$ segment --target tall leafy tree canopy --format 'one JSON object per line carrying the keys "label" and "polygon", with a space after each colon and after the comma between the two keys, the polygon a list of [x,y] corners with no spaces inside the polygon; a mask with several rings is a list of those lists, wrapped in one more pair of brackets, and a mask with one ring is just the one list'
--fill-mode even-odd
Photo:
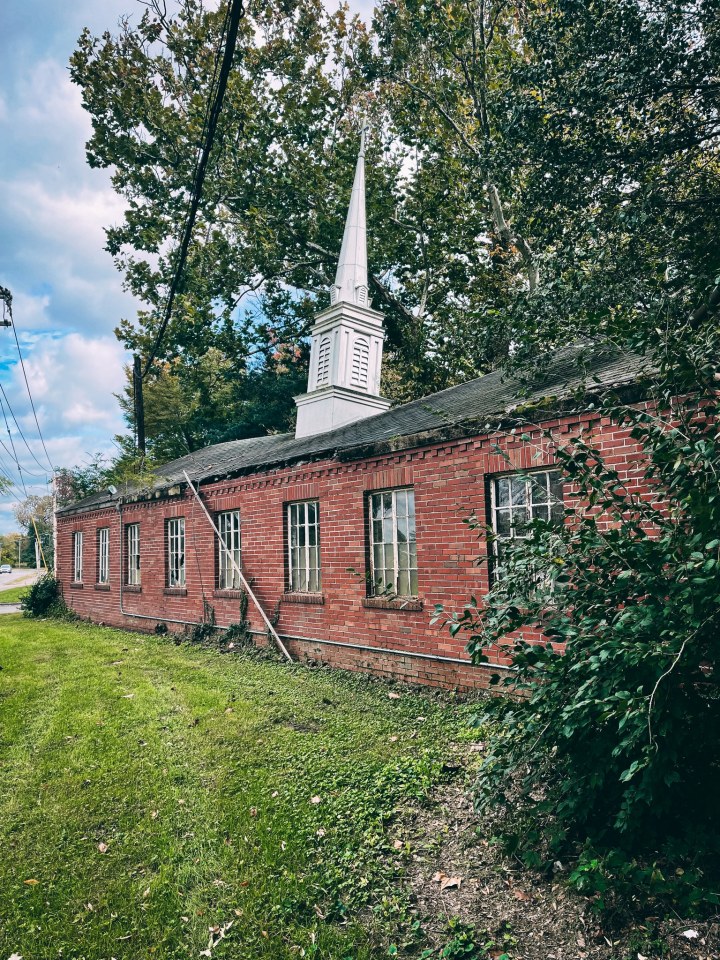
{"label": "tall leafy tree canopy", "polygon": [[[151,417],[149,437],[158,457],[166,458],[214,441],[292,427],[292,394],[304,389],[309,325],[331,282],[340,242],[361,123],[370,125],[368,213],[373,300],[384,312],[389,336],[384,393],[401,401],[468,379],[507,359],[540,362],[544,351],[579,336],[635,343],[639,332],[671,330],[674,322],[708,301],[720,272],[720,248],[715,239],[718,198],[718,1],[664,2],[565,0],[381,0],[369,26],[342,7],[330,14],[319,0],[248,3],[213,151],[187,273],[159,363],[147,385],[150,409],[174,404],[178,417]],[[114,186],[127,203],[124,221],[108,227],[108,247],[131,290],[147,305],[137,318],[122,320],[117,334],[129,348],[146,354],[155,336],[186,208],[225,8],[208,11],[199,0],[182,0],[174,14],[153,0],[137,24],[123,23],[116,35],[82,35],[70,67],[93,121],[88,162],[112,169]]]}

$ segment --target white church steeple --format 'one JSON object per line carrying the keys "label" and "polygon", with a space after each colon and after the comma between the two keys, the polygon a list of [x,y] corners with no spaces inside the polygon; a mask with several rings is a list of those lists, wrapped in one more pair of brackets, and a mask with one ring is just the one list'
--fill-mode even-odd
{"label": "white church steeple", "polygon": [[365,133],[363,129],[354,181],[335,280],[330,291],[331,306],[318,314],[312,332],[308,393],[295,398],[297,413],[296,437],[315,435],[387,410],[391,404],[379,395],[384,332],[381,314],[369,307],[365,202]]}
{"label": "white church steeple", "polygon": [[331,303],[343,302],[368,306],[368,283],[365,196],[365,128],[361,135],[361,143],[350,202],[336,274],[335,282],[331,289]]}

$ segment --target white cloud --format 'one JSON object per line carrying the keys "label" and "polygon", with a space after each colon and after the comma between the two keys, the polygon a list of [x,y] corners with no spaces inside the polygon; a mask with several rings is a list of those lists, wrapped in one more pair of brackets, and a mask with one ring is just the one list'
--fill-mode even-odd
{"label": "white cloud", "polygon": [[[82,427],[93,433],[112,434],[122,429],[122,418],[114,394],[122,390],[124,383],[123,364],[126,358],[123,348],[113,337],[88,338],[74,333],[57,339],[45,339],[38,341],[31,355],[26,358],[25,365],[41,427],[44,434],[57,436],[61,439]],[[23,427],[32,432],[34,423],[20,367],[16,365],[12,372],[12,385],[15,397],[20,398],[15,411]]]}
{"label": "white cloud", "polygon": [[71,83],[67,69],[55,60],[46,58],[36,63],[19,77],[12,99],[7,99],[5,115],[0,114],[0,136],[3,176],[0,180],[0,208],[4,209],[0,237],[1,282],[10,287],[16,297],[37,298],[38,294],[50,297],[43,311],[31,310],[27,320],[17,307],[16,314],[20,330],[40,326],[46,329],[76,329],[87,333],[110,332],[122,317],[133,317],[138,304],[122,288],[122,279],[105,249],[104,228],[122,221],[124,204],[111,187],[108,171],[91,170],[86,164],[84,145],[91,132],[90,121],[82,106],[80,89]]}

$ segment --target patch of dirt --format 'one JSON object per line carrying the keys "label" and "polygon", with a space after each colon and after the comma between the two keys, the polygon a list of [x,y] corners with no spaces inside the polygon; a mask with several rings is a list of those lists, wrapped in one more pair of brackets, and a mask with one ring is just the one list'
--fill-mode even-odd
{"label": "patch of dirt", "polygon": [[568,889],[561,870],[550,880],[504,855],[497,843],[491,842],[492,824],[480,822],[472,806],[469,785],[457,781],[438,790],[431,807],[418,812],[399,832],[406,850],[405,863],[419,918],[432,946],[439,947],[450,940],[447,924],[452,917],[486,932],[499,944],[506,934],[506,949],[512,960],[654,960],[658,958],[677,960],[716,960],[720,955],[720,922],[699,923],[678,918],[668,922],[649,917],[622,931],[606,929],[591,908],[591,901]]}

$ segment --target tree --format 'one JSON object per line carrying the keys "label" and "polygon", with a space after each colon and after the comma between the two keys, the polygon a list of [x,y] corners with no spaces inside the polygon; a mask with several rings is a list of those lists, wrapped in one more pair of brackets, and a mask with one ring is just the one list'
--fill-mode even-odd
{"label": "tree", "polygon": [[[53,497],[48,495],[44,496],[30,495],[13,507],[13,513],[18,523],[27,533],[23,552],[21,558],[24,563],[34,564],[39,556],[44,555],[48,570],[52,566],[54,555],[53,528],[53,518],[54,510]],[[35,545],[37,541],[42,547],[37,553]]]}
{"label": "tree", "polygon": [[[330,17],[319,0],[299,0],[291,4],[250,5],[244,19],[183,290],[160,358],[173,364],[187,394],[199,388],[203,357],[217,350],[238,380],[237,404],[261,411],[284,376],[303,384],[308,356],[304,344],[314,312],[323,304],[336,267],[361,122],[370,124],[368,210],[374,304],[384,311],[388,335],[386,390],[394,399],[406,399],[477,375],[504,355],[505,347],[486,323],[505,278],[490,269],[485,215],[474,198],[455,150],[438,136],[407,139],[394,117],[391,88],[378,88],[371,36],[361,21],[341,10]],[[128,203],[124,222],[107,230],[108,246],[130,289],[147,304],[136,322],[122,321],[117,334],[129,349],[148,354],[174,262],[171,238],[180,235],[223,11],[209,11],[193,0],[186,0],[174,18],[154,2],[134,29],[124,22],[117,37],[82,35],[70,69],[94,124],[87,155],[92,166],[112,167],[114,187]],[[273,423],[252,422],[252,430],[285,429],[295,413],[285,389],[286,404]],[[284,344],[294,362],[279,372],[274,362],[275,344]],[[232,412],[225,419],[225,429],[241,429]]]}
{"label": "tree", "polygon": [[717,111],[718,2],[642,3],[632,0],[507,3],[503,0],[453,0],[445,4],[389,0],[379,6],[376,27],[379,38],[378,75],[391,90],[397,125],[462,167],[460,178],[484,210],[493,263],[514,278],[489,307],[504,311],[497,333],[502,342],[513,344],[515,363],[541,362],[547,351],[580,336],[631,343],[636,332],[667,325],[703,303],[716,287],[720,261],[712,211],[718,202]]}
{"label": "tree", "polygon": [[472,603],[450,624],[454,633],[466,633],[473,658],[482,661],[490,647],[528,625],[541,632],[543,644],[514,644],[515,673],[504,681],[525,695],[517,702],[498,701],[488,712],[500,721],[479,775],[478,806],[507,806],[506,840],[532,864],[577,857],[570,879],[605,902],[608,888],[642,887],[646,895],[678,895],[684,908],[717,903],[716,866],[720,839],[712,800],[720,784],[718,668],[718,508],[717,375],[720,254],[712,214],[720,198],[716,98],[720,53],[716,3],[567,2],[529,6],[523,29],[523,52],[507,77],[513,121],[505,130],[505,149],[524,170],[511,210],[520,230],[532,229],[532,247],[541,264],[538,288],[520,293],[508,313],[518,366],[542,362],[543,350],[574,335],[611,340],[646,354],[657,371],[648,409],[629,406],[609,397],[597,412],[625,425],[646,453],[644,495],[629,489],[588,437],[554,438],[558,459],[582,506],[557,530],[535,522],[530,539],[509,549],[489,595]]}

